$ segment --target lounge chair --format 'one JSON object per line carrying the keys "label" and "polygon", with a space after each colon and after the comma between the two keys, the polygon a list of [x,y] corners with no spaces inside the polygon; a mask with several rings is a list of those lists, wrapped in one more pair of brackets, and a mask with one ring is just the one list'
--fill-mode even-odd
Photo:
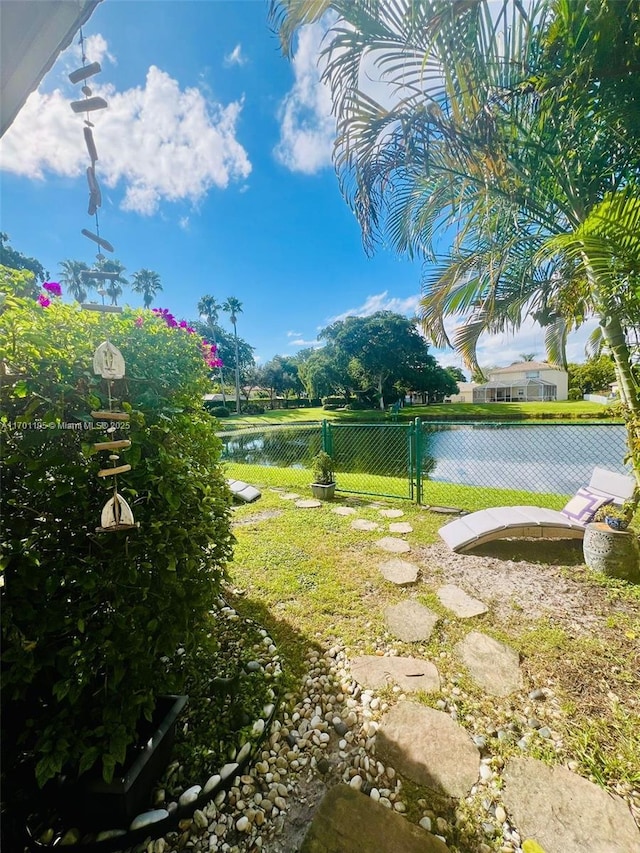
{"label": "lounge chair", "polygon": [[256,488],[245,482],[232,479],[228,479],[227,483],[234,497],[237,501],[249,503],[261,498],[261,492]]}
{"label": "lounge chair", "polygon": [[635,478],[596,467],[587,487],[582,487],[561,511],[533,506],[517,506],[490,508],[469,514],[448,523],[439,529],[440,536],[453,551],[462,552],[492,540],[508,538],[538,537],[548,539],[583,538],[586,524],[590,522],[598,508],[608,503],[620,504],[632,497],[636,484]]}

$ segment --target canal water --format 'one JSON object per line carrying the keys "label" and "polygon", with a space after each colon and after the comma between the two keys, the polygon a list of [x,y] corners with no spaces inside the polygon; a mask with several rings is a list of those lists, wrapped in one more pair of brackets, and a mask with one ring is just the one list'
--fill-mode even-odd
{"label": "canal water", "polygon": [[[624,473],[628,470],[623,461],[627,451],[625,426],[612,424],[443,424],[423,423],[422,470],[424,477],[436,481],[466,485],[516,489],[525,491],[569,494],[588,481],[595,465]],[[408,425],[331,425],[336,471],[355,472],[404,477],[408,472]],[[224,460],[254,465],[309,468],[313,457],[321,449],[321,432],[318,424],[296,427],[279,427],[222,434]]]}

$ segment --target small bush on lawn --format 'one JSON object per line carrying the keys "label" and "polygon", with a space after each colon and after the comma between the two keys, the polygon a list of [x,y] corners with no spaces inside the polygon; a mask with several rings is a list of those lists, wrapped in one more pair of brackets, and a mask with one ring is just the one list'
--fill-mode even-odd
{"label": "small bush on lawn", "polygon": [[209,409],[209,414],[218,419],[222,418],[226,418],[230,416],[230,412],[228,408],[224,406],[217,406]]}
{"label": "small bush on lawn", "polygon": [[[107,316],[43,298],[41,304],[9,294],[0,308],[0,365],[3,375],[1,437],[4,577],[2,635],[3,772],[10,778],[17,765],[29,767],[40,786],[63,770],[71,776],[98,764],[107,780],[124,757],[142,715],[150,718],[157,694],[181,688],[160,660],[197,646],[231,553],[228,494],[218,462],[221,448],[213,421],[202,408],[202,397],[210,382],[201,339],[185,328],[170,328],[166,318],[146,311]],[[95,430],[90,411],[109,408],[105,381],[93,374],[92,359],[96,347],[107,337],[123,352],[127,377],[114,383],[114,392],[130,412],[129,429],[116,431],[114,438],[130,438],[132,445],[120,458],[133,469],[119,478],[119,490],[132,507],[140,530],[103,534],[96,533],[102,507],[112,493],[112,479],[100,480],[96,472],[107,465],[107,453],[94,451],[93,444],[106,438],[103,430]]]}

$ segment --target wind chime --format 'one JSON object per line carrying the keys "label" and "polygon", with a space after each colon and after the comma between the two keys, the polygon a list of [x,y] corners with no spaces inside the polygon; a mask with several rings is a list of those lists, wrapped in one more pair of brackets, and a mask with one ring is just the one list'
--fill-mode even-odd
{"label": "wind chime", "polygon": [[[130,439],[115,439],[115,432],[131,419],[129,414],[114,408],[114,383],[125,377],[125,362],[120,350],[107,339],[97,347],[93,359],[94,373],[102,377],[106,384],[109,410],[90,412],[94,421],[103,422],[107,439],[93,444],[95,451],[109,451],[108,461],[113,464],[98,471],[98,478],[113,478],[113,494],[102,509],[100,527],[96,528],[96,532],[111,532],[131,529],[137,527],[130,506],[118,491],[118,475],[131,471],[131,464],[119,464],[120,456],[115,451],[123,451],[131,447]],[[86,172],[89,191],[88,215],[95,217],[95,233],[84,228],[80,233],[98,245],[97,268],[81,272],[84,281],[114,281],[120,273],[107,271],[102,268],[105,257],[100,250],[114,252],[114,247],[100,235],[100,225],[98,211],[102,203],[101,191],[96,176],[95,167],[98,156],[93,134],[94,125],[89,119],[89,113],[107,108],[108,104],[103,98],[95,95],[85,81],[102,70],[98,61],[88,64],[85,52],[85,40],[81,29],[79,42],[82,55],[82,67],[68,75],[73,84],[82,82],[83,99],[71,102],[71,109],[76,113],[85,113],[83,134],[91,163]],[[103,305],[88,303],[82,305],[84,309],[105,312],[120,313],[122,308],[104,305],[104,289],[98,289],[103,298]]]}

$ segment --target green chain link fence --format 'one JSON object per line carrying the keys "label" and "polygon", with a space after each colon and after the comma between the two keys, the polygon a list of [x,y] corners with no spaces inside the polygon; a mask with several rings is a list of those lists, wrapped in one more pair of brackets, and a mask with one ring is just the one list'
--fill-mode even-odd
{"label": "green chain link fence", "polygon": [[346,424],[326,421],[307,425],[263,427],[221,434],[228,476],[258,484],[298,489],[309,487],[312,457],[322,448],[334,458],[338,491],[408,499],[430,506],[469,510],[506,504],[530,504],[561,508],[568,495],[587,482],[595,465],[624,473],[628,470],[624,462],[626,451],[625,426],[613,424],[568,424],[424,422],[418,419],[410,423]]}

